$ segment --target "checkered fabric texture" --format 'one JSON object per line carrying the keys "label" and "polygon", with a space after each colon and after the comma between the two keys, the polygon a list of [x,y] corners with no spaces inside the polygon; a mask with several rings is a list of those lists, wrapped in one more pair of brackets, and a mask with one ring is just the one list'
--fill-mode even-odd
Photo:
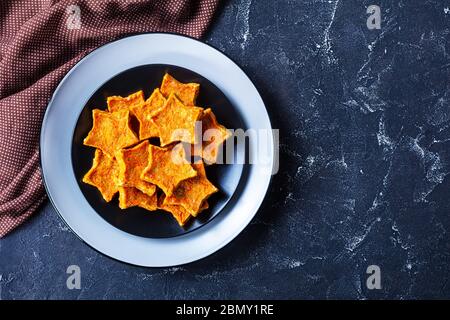
{"label": "checkered fabric texture", "polygon": [[0,0],[0,239],[18,226],[34,213],[46,198],[41,176],[39,154],[39,134],[44,113],[53,92],[64,75],[82,58],[97,47],[130,34],[159,31],[179,33],[199,38],[204,33],[218,5],[219,0],[128,0],[124,1],[116,0],[99,1],[93,0]]}

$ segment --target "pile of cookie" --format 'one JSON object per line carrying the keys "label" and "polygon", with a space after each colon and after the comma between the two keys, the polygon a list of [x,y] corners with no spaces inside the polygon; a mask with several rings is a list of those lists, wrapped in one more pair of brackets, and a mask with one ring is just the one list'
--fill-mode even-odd
{"label": "pile of cookie", "polygon": [[[138,206],[151,211],[161,209],[172,214],[181,227],[191,218],[209,207],[207,198],[219,190],[206,177],[205,166],[216,163],[220,148],[230,135],[229,131],[217,122],[215,115],[210,108],[206,109],[196,106],[196,100],[201,86],[196,83],[182,83],[166,73],[160,87],[155,89],[149,98],[145,99],[143,91],[139,91],[126,97],[112,96],[107,98],[107,110],[94,109],[92,113],[93,125],[83,144],[96,148],[92,166],[83,178],[84,182],[97,188],[105,201],[110,202],[118,192],[119,205],[121,209]],[[204,133],[212,130],[214,134],[208,139],[202,139]],[[137,129],[132,126],[132,117],[137,120]],[[200,122],[201,134],[196,131]]]}

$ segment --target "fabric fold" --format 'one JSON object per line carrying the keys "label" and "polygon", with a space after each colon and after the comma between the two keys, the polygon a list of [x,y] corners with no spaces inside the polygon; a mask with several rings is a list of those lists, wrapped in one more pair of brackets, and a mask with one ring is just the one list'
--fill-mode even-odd
{"label": "fabric fold", "polygon": [[170,32],[183,34],[198,38],[204,34],[217,8],[219,0],[201,0],[197,1],[181,0],[111,0],[105,1],[83,0],[21,0],[1,0],[0,6],[0,239],[23,222],[35,212],[46,197],[42,181],[39,160],[39,136],[43,115],[54,90],[66,73],[83,57],[98,47],[131,34],[146,32]]}

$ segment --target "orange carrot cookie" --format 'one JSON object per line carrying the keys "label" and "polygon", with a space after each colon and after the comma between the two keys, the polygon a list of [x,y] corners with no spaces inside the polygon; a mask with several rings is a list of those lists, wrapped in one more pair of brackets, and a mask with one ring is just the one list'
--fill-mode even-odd
{"label": "orange carrot cookie", "polygon": [[141,179],[140,177],[143,171],[148,164],[149,154],[149,142],[146,140],[131,148],[119,150],[116,154],[116,157],[119,168],[119,172],[118,181],[121,186],[134,187],[150,196],[154,194],[156,190],[156,186],[155,185]]}
{"label": "orange carrot cookie", "polygon": [[165,74],[162,81],[161,88],[161,92],[167,99],[171,94],[175,94],[185,105],[190,106],[194,106],[196,102],[196,99],[199,93],[200,85],[196,83],[182,83],[177,80],[168,74]]}
{"label": "orange carrot cookie", "polygon": [[153,145],[149,145],[149,162],[147,167],[143,171],[141,177],[144,180],[154,184],[161,188],[166,195],[170,195],[180,182],[189,178],[196,176],[197,172],[192,167],[186,160],[184,150],[181,145],[177,145],[174,147],[161,148]]}
{"label": "orange carrot cookie", "polygon": [[203,142],[193,146],[193,155],[201,157],[204,159],[206,164],[213,164],[217,162],[217,158],[221,147],[222,147],[225,140],[228,139],[231,135],[230,131],[223,126],[218,123],[214,114],[210,108],[204,110],[201,121],[202,121]]}
{"label": "orange carrot cookie", "polygon": [[103,153],[100,149],[96,149],[92,167],[85,175],[82,181],[96,187],[100,192],[105,201],[107,202],[111,201],[113,197],[118,191],[117,180],[119,168],[115,159]]}
{"label": "orange carrot cookie", "polygon": [[198,107],[190,107],[186,106],[173,94],[171,94],[165,103],[164,107],[155,112],[152,118],[153,122],[158,126],[161,144],[162,147],[176,141],[181,141],[194,144],[200,139],[196,136],[195,127],[196,129],[196,122],[199,121],[202,114],[203,109]]}
{"label": "orange carrot cookie", "polygon": [[84,140],[84,144],[90,146],[98,148],[113,158],[117,150],[133,145],[139,141],[139,140],[129,125],[129,110],[121,110],[111,113],[99,110],[100,109],[94,109],[92,113],[93,119],[93,126],[87,137]]}
{"label": "orange carrot cookie", "polygon": [[176,141],[181,141],[193,144],[200,140],[195,131],[197,121],[199,121],[203,111],[203,109],[198,107],[187,107],[173,94],[171,94],[162,108],[155,112],[152,118],[153,122],[159,127],[159,135],[161,142],[161,146],[164,146]]}
{"label": "orange carrot cookie", "polygon": [[165,196],[163,194],[158,201],[158,208],[168,212],[172,214],[172,215],[176,220],[180,226],[184,226],[191,216],[182,206],[174,205],[164,204],[164,200]]}
{"label": "orange carrot cookie", "polygon": [[155,191],[152,196],[150,196],[133,187],[119,187],[119,208],[124,209],[131,207],[138,206],[151,211],[157,210],[157,195]]}
{"label": "orange carrot cookie", "polygon": [[[172,214],[173,216],[177,221],[180,226],[184,226],[191,216],[191,215],[183,206],[177,205],[171,205],[164,202],[165,196],[166,195],[162,195],[158,200],[158,208],[168,212]],[[201,210],[201,211],[206,210],[209,206],[209,205],[206,200],[202,205]]]}
{"label": "orange carrot cookie", "polygon": [[164,106],[165,99],[158,88],[153,91],[151,96],[142,104],[132,106],[131,110],[134,114],[138,120],[140,125],[139,132],[139,136],[140,140],[142,140],[154,137],[159,137],[159,130],[155,123],[153,122],[151,118],[153,114]]}
{"label": "orange carrot cookie", "polygon": [[189,213],[195,217],[201,210],[203,203],[209,196],[218,191],[218,189],[207,179],[205,170],[202,162],[199,162],[192,165],[197,172],[196,176],[181,182],[171,195],[166,196],[165,200],[165,204],[174,205],[182,205]]}
{"label": "orange carrot cookie", "polygon": [[125,109],[130,111],[133,107],[141,105],[144,103],[144,94],[142,90],[139,91],[134,93],[126,97],[116,96],[111,96],[107,98],[107,101],[108,109],[111,113],[112,112]]}

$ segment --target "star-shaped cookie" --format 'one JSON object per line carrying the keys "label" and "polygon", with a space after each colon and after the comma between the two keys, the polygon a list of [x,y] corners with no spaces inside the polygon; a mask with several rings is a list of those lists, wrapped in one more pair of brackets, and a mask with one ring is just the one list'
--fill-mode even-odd
{"label": "star-shaped cookie", "polygon": [[153,121],[152,116],[156,111],[163,107],[166,100],[158,88],[153,91],[151,96],[142,104],[135,105],[131,107],[131,110],[138,120],[140,125],[139,128],[139,136],[140,140],[142,140],[154,137],[159,137],[159,129]]}
{"label": "star-shaped cookie", "polygon": [[[171,213],[173,216],[177,221],[180,226],[184,226],[191,216],[191,215],[183,206],[177,205],[172,205],[164,203],[165,196],[163,193],[158,199],[158,208]],[[209,208],[209,204],[206,200],[202,205],[201,209],[200,212]]]}
{"label": "star-shaped cookie", "polygon": [[118,182],[121,186],[130,187],[134,187],[150,196],[154,194],[156,190],[156,186],[153,184],[143,180],[140,177],[143,171],[148,164],[149,158],[149,142],[146,140],[129,149],[121,149],[116,153],[116,157],[119,168]]}
{"label": "star-shaped cookie", "polygon": [[193,144],[197,143],[200,140],[196,133],[196,124],[199,120],[202,114],[203,110],[202,108],[184,105],[174,94],[171,94],[163,107],[156,111],[152,117],[152,121],[156,124],[159,129],[159,133],[161,145],[162,147],[176,141],[181,141]]}
{"label": "star-shaped cookie", "polygon": [[102,152],[100,149],[96,149],[92,167],[85,175],[82,181],[96,187],[100,192],[105,201],[107,202],[111,201],[113,197],[118,191],[117,180],[119,168],[117,163],[115,159]]}
{"label": "star-shaped cookie", "polygon": [[185,105],[190,106],[194,106],[196,103],[196,99],[199,93],[200,87],[199,83],[182,83],[177,80],[168,74],[165,74],[162,81],[161,87],[161,92],[167,99],[171,94],[175,94]]}
{"label": "star-shaped cookie", "polygon": [[186,160],[184,149],[181,144],[179,144],[173,147],[160,148],[160,147],[149,145],[149,162],[147,167],[143,171],[141,175],[142,179],[156,185],[163,190],[166,195],[170,195],[180,182],[189,178],[196,176],[197,172],[192,167]]}
{"label": "star-shaped cookie", "polygon": [[129,110],[133,109],[131,108],[137,106],[144,104],[144,94],[142,90],[139,91],[134,93],[126,97],[118,96],[111,96],[107,98],[107,103],[108,109],[111,113],[112,112],[125,109]]}
{"label": "star-shaped cookie", "polygon": [[171,195],[167,195],[164,201],[165,204],[172,205],[182,205],[186,210],[188,212],[195,217],[201,210],[203,204],[206,199],[218,190],[207,178],[203,163],[202,161],[192,164],[193,168],[196,170],[197,174],[196,176],[185,180],[179,183],[179,184],[174,190]]}
{"label": "star-shaped cookie", "polygon": [[230,131],[223,126],[218,123],[214,114],[210,108],[204,110],[201,120],[202,122],[202,131],[203,135],[202,142],[197,144],[193,146],[193,150],[192,154],[203,158],[206,164],[212,164],[217,162],[220,149],[223,145],[224,141],[228,139],[231,135]]}
{"label": "star-shaped cookie", "polygon": [[119,208],[124,209],[131,207],[138,206],[146,209],[150,211],[157,210],[158,206],[157,205],[157,196],[156,192],[150,196],[133,187],[119,187]]}
{"label": "star-shaped cookie", "polygon": [[130,127],[129,122],[129,110],[120,110],[112,113],[99,110],[100,109],[94,109],[92,113],[93,119],[93,127],[87,136],[84,140],[84,144],[90,146],[100,149],[104,152],[113,157],[118,150],[132,145],[140,141]]}

